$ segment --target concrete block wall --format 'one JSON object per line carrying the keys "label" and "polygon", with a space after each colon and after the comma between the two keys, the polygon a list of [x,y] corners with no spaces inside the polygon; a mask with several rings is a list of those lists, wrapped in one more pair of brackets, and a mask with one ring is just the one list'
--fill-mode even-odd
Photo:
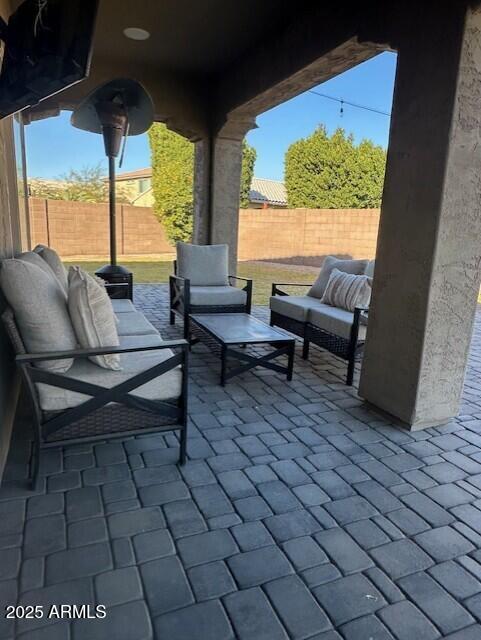
{"label": "concrete block wall", "polygon": [[[375,254],[380,213],[378,209],[351,210],[289,209],[241,209],[239,221],[239,260],[277,260],[296,264],[319,265],[325,256],[331,254],[355,258],[373,258]],[[30,209],[32,236],[32,246],[41,243],[54,247],[63,257],[106,255],[108,250],[108,204],[98,204],[30,198]],[[119,254],[128,255],[144,255],[173,252],[174,248],[167,238],[164,230],[150,207],[140,207],[128,205],[117,205],[117,233]]]}

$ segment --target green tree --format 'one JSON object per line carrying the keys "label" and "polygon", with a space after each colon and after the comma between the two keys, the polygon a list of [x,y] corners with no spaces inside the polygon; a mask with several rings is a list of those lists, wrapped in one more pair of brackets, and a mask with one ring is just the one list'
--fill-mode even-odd
{"label": "green tree", "polygon": [[[152,183],[154,198],[154,211],[163,225],[170,240],[175,241],[189,241],[192,235],[193,225],[193,185],[194,163],[194,145],[185,138],[169,130],[164,124],[155,123],[148,132],[151,151],[152,175]],[[256,154],[255,150],[243,141],[243,152],[240,197],[242,207],[248,206],[248,199],[250,186],[252,179]]]}
{"label": "green tree", "polygon": [[285,181],[289,207],[328,208],[367,208],[380,206],[386,159],[386,154],[382,147],[375,145],[369,140],[364,140],[357,146],[352,135],[346,135],[345,131],[339,128],[329,137],[325,126],[320,126],[308,137],[297,141],[288,148],[285,159]]}

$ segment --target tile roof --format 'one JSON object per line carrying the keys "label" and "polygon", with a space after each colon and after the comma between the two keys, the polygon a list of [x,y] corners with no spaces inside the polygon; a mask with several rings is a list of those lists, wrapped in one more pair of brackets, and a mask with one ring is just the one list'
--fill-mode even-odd
{"label": "tile roof", "polygon": [[252,180],[249,198],[252,203],[271,204],[281,206],[287,206],[287,197],[284,182],[254,177]]}

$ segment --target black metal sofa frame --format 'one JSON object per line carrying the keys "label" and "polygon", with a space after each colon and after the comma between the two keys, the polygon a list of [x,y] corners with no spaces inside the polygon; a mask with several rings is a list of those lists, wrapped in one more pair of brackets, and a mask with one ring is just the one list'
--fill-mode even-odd
{"label": "black metal sofa frame", "polygon": [[[165,341],[160,345],[130,348],[112,347],[32,354],[27,353],[11,309],[7,309],[1,316],[16,355],[16,362],[33,409],[34,429],[34,447],[31,465],[31,481],[34,488],[38,488],[41,449],[81,442],[102,440],[163,431],[180,431],[179,465],[185,464],[187,439],[188,361],[188,344],[185,340]],[[180,350],[166,360],[139,373],[111,388],[107,388],[69,377],[67,373],[59,373],[36,367],[36,362],[72,358],[87,358],[94,355],[121,354],[160,350],[167,348]],[[150,381],[179,366],[182,368],[181,395],[176,399],[157,401],[139,397],[131,392]],[[62,411],[46,412],[41,409],[36,383],[42,383],[91,396],[79,405]]]}
{"label": "black metal sofa frame", "polygon": [[245,304],[237,305],[192,305],[190,301],[190,280],[177,275],[177,261],[173,261],[174,273],[169,278],[170,314],[169,319],[171,325],[175,324],[175,319],[176,315],[183,319],[184,327],[184,339],[190,341],[190,327],[189,318],[190,314],[233,313],[251,313],[253,280],[250,279],[229,275],[229,283],[234,286],[234,281],[245,282],[245,286],[241,288],[246,292],[246,300]]}
{"label": "black metal sofa frame", "polygon": [[[348,365],[346,379],[346,385],[352,386],[355,362],[361,359],[364,349],[364,341],[358,340],[361,314],[369,312],[367,308],[357,307],[354,312],[352,325],[349,339],[324,330],[310,323],[297,320],[271,310],[270,321],[271,326],[278,326],[302,338],[303,344],[302,357],[308,360],[310,343],[314,344],[327,350],[338,357],[347,361]],[[311,287],[311,284],[303,283],[272,283],[271,296],[289,296],[287,292],[279,287]]]}

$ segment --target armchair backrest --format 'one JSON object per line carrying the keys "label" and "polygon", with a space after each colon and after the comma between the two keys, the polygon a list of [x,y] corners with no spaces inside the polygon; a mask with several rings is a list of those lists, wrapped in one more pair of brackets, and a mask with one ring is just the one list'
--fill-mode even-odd
{"label": "armchair backrest", "polygon": [[190,280],[191,285],[196,286],[224,286],[229,284],[228,273],[228,245],[224,244],[220,245],[195,245],[181,242],[177,242],[177,263],[176,267],[177,275]]}

